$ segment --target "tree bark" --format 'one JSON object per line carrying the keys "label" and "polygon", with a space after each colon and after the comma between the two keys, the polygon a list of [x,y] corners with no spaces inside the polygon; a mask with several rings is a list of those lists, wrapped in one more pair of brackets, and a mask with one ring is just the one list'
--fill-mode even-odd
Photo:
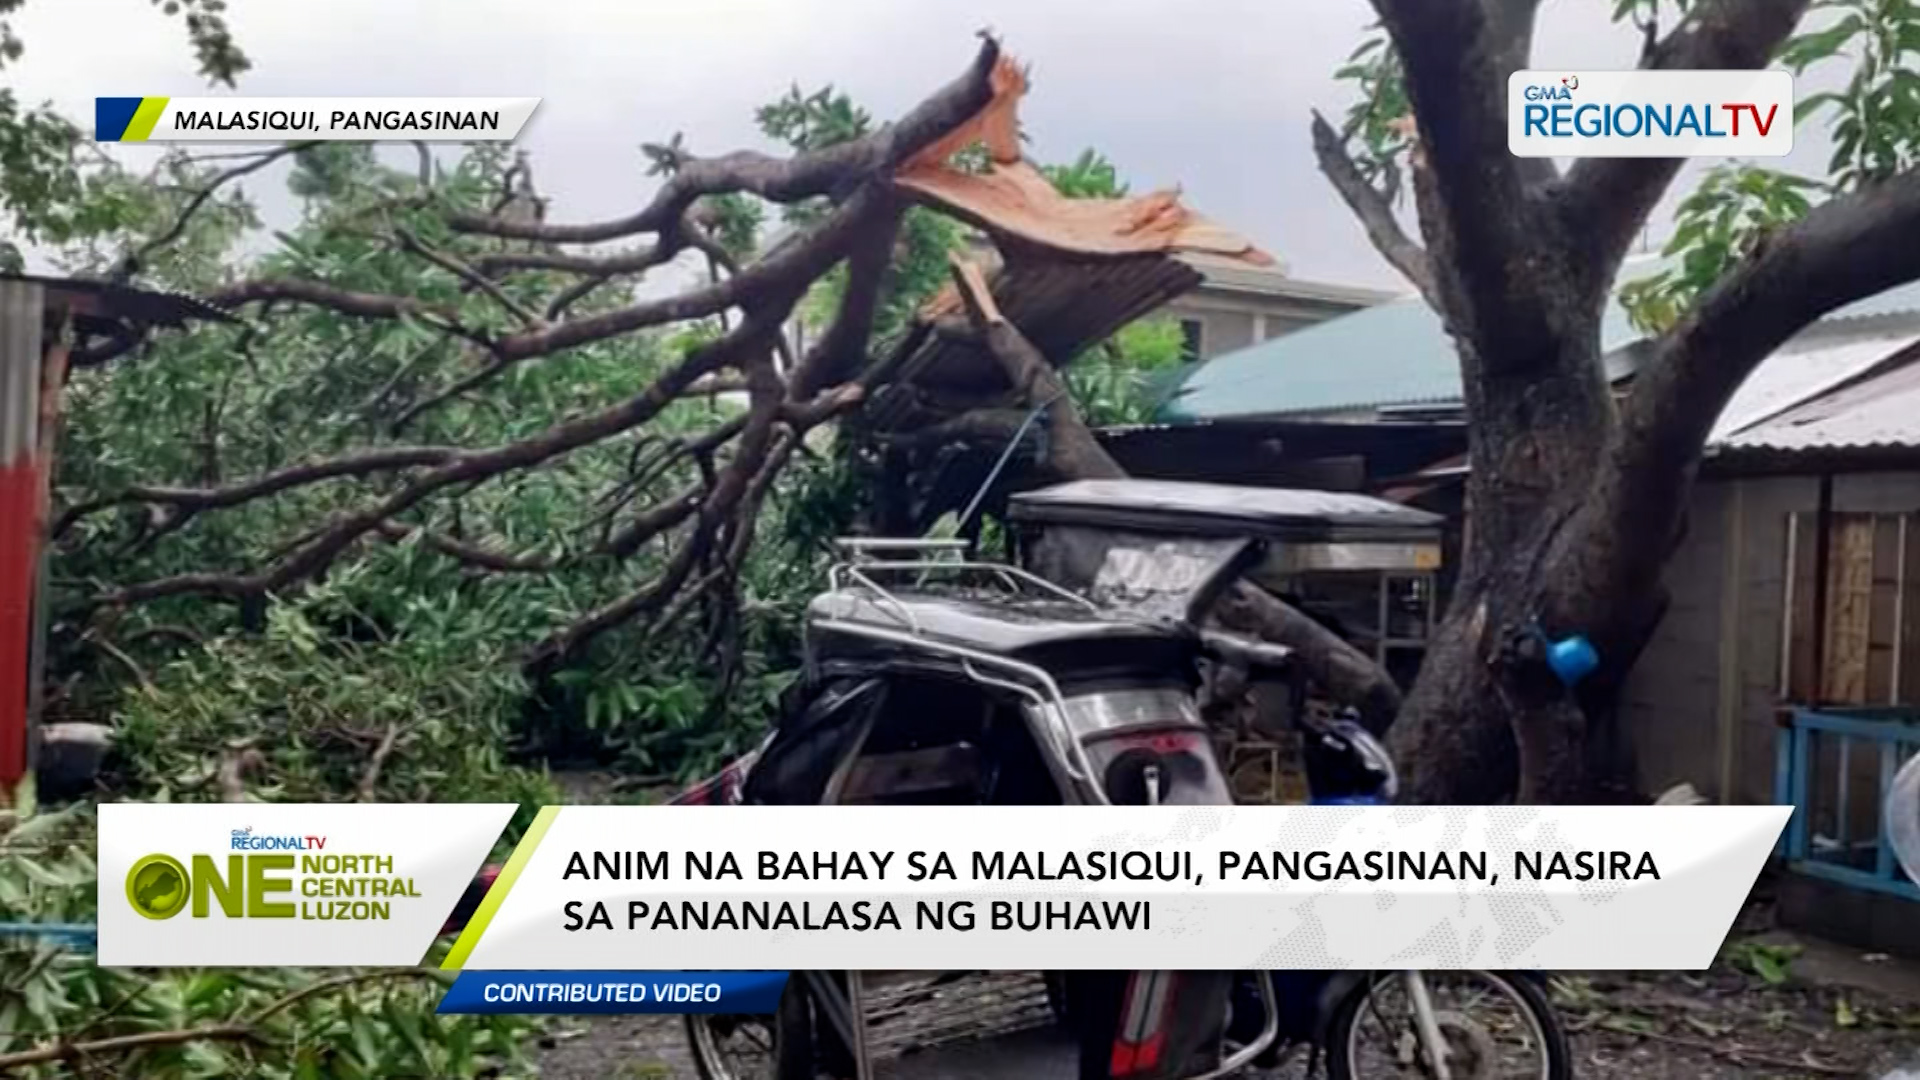
{"label": "tree bark", "polygon": [[[1507,76],[1527,63],[1534,6],[1531,0],[1375,0],[1401,58],[1420,137],[1413,184],[1425,248],[1412,244],[1356,180],[1344,146],[1323,123],[1314,128],[1321,165],[1388,256],[1436,306],[1458,346],[1469,429],[1466,541],[1454,596],[1392,736],[1407,798],[1417,802],[1584,801],[1619,796],[1624,760],[1611,706],[1666,608],[1661,574],[1681,535],[1688,498],[1708,433],[1732,393],[1775,347],[1829,310],[1920,276],[1920,248],[1901,238],[1920,235],[1920,173],[1912,171],[1822,204],[1797,224],[1766,237],[1673,328],[1656,339],[1623,407],[1617,409],[1599,357],[1601,318],[1624,253],[1677,170],[1677,161],[1584,159],[1561,178],[1548,163],[1513,158],[1504,145]],[[1706,0],[1642,57],[1647,68],[1748,68],[1763,65],[1805,13],[1807,0]],[[1574,692],[1558,684],[1538,660],[1540,635],[1584,634],[1601,654],[1602,668]]]}

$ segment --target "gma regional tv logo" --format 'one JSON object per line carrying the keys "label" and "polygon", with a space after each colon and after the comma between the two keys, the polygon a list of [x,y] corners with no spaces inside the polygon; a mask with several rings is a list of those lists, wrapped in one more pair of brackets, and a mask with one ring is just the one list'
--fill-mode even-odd
{"label": "gma regional tv logo", "polygon": [[250,826],[232,830],[222,857],[194,852],[184,860],[167,853],[151,853],[134,861],[125,878],[125,896],[133,911],[150,920],[167,920],[186,912],[194,919],[221,917],[230,919],[389,920],[394,902],[422,897],[411,877],[396,875],[394,856],[380,853],[325,853],[325,835],[257,834]]}
{"label": "gma regional tv logo", "polygon": [[1509,149],[1518,157],[1775,157],[1788,155],[1793,147],[1794,103],[1792,74],[1782,71],[1530,71],[1513,72],[1508,85]]}

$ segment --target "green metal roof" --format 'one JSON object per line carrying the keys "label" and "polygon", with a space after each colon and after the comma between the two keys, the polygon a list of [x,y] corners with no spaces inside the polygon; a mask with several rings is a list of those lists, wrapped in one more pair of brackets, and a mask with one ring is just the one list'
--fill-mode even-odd
{"label": "green metal roof", "polygon": [[[1157,414],[1161,422],[1185,422],[1458,401],[1462,394],[1457,352],[1439,317],[1418,296],[1399,299],[1331,319],[1243,349],[1217,356],[1193,368]],[[1603,346],[1608,352],[1637,338],[1619,305],[1613,304],[1603,327]]]}
{"label": "green metal roof", "polygon": [[[1189,370],[1155,415],[1158,422],[1179,423],[1460,401],[1462,395],[1456,350],[1439,317],[1418,296],[1399,299],[1348,314],[1206,361]],[[1920,281],[1859,301],[1827,317],[1831,319],[1872,317],[1920,310]],[[1602,349],[1609,353],[1640,338],[1618,302],[1609,303],[1602,329]],[[1637,277],[1650,267],[1639,267],[1622,276]]]}

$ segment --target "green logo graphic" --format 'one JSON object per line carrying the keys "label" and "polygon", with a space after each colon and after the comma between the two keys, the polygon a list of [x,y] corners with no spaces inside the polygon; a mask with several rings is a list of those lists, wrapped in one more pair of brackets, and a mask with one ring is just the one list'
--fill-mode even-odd
{"label": "green logo graphic", "polygon": [[135,911],[150,919],[160,920],[172,917],[185,907],[189,894],[189,879],[186,871],[180,862],[165,854],[155,854],[139,859],[129,871],[126,881],[126,895]]}

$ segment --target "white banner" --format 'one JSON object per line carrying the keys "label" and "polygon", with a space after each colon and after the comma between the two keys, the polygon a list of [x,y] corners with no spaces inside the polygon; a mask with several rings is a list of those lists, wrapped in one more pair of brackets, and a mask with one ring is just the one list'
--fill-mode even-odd
{"label": "white banner", "polygon": [[98,962],[104,966],[329,966],[419,964],[517,808],[514,804],[118,804],[98,807]]}
{"label": "white banner", "polygon": [[104,98],[96,98],[96,140],[104,142],[272,142],[317,140],[340,141],[511,141],[520,132],[542,99],[535,97],[381,98],[365,97]]}
{"label": "white banner", "polygon": [[919,970],[1400,969],[1703,969],[1711,962],[1789,815],[1789,807],[660,807],[552,807],[542,813],[447,963],[474,969]]}
{"label": "white banner", "polygon": [[1795,106],[1792,74],[1778,70],[1580,71],[1518,70],[1508,78],[1509,150],[1519,157],[1782,157],[1792,152]]}

